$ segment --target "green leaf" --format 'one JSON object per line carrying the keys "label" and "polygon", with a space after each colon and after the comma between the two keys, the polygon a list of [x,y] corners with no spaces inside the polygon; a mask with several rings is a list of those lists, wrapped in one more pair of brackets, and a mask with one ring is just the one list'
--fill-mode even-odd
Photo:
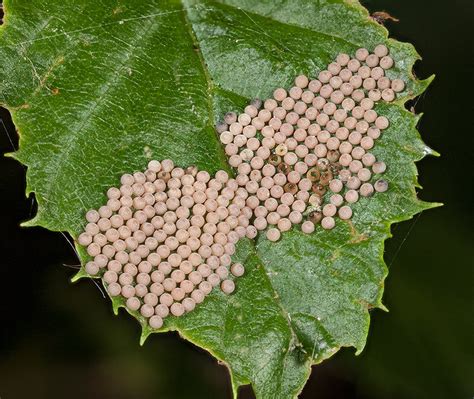
{"label": "green leaf", "polygon": [[[10,110],[20,136],[20,149],[11,155],[27,166],[27,194],[34,192],[39,206],[36,217],[23,225],[37,225],[56,231],[66,231],[76,238],[83,228],[85,211],[105,203],[105,190],[118,182],[120,174],[144,168],[150,158],[172,158],[179,166],[195,165],[210,172],[229,167],[212,126],[229,110],[241,111],[250,98],[267,98],[276,86],[288,87],[297,74],[315,75],[341,52],[354,53],[357,48],[385,43],[398,64],[388,73],[409,83],[395,104],[378,104],[376,110],[392,122],[372,152],[390,166],[385,176],[391,183],[389,192],[370,199],[362,198],[354,208],[353,221],[339,221],[333,231],[318,230],[310,236],[303,235],[298,227],[283,235],[283,239],[273,244],[261,236],[255,242],[241,241],[234,259],[245,263],[247,274],[238,280],[236,292],[229,297],[215,291],[196,310],[181,318],[168,317],[162,330],[178,330],[184,338],[205,349],[229,367],[235,396],[239,386],[251,383],[258,398],[292,398],[300,392],[313,365],[332,355],[342,346],[354,346],[359,354],[365,345],[369,324],[369,309],[383,307],[381,300],[387,269],[383,261],[383,241],[390,236],[390,223],[408,219],[425,209],[435,206],[418,200],[415,161],[433,152],[422,142],[415,127],[419,118],[404,108],[405,101],[422,93],[432,79],[417,81],[410,70],[419,57],[413,47],[387,38],[387,31],[371,20],[366,10],[354,0],[286,0],[276,1],[244,0],[212,1],[172,0],[31,1],[4,1],[6,16],[0,39],[0,89],[3,105]],[[142,342],[151,333],[141,316],[134,314],[143,326]],[[77,247],[82,263],[88,258],[83,248]],[[123,304],[114,300],[115,311]]]}

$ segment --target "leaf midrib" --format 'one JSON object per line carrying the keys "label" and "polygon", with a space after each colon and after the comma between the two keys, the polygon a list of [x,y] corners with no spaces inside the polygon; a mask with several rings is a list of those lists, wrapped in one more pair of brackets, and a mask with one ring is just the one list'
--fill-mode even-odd
{"label": "leaf midrib", "polygon": [[[296,344],[302,345],[294,329],[288,313],[279,299],[275,299],[275,294],[277,298],[280,298],[265,270],[264,264],[263,263],[258,255],[254,241],[253,239],[251,244],[252,250],[248,255],[247,259],[252,256],[255,256],[258,260],[263,270],[263,274],[268,285],[271,289],[273,297],[279,308],[282,315],[287,323],[291,336],[288,346],[286,349],[285,357],[291,349]],[[194,44],[197,48],[203,71],[206,78],[208,89],[208,99],[211,115],[214,115],[212,100],[212,91],[215,86],[206,64],[204,57],[200,48],[200,44],[194,31],[193,26],[189,19],[188,13],[188,9],[181,1],[185,22],[188,28],[189,33]],[[223,148],[221,144],[219,148]]]}

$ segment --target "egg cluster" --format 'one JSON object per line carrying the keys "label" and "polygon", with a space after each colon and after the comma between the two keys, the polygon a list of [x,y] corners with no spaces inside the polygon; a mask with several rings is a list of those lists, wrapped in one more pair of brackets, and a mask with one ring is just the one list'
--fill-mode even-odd
{"label": "egg cluster", "polygon": [[107,192],[108,199],[107,204],[86,214],[87,224],[84,232],[78,236],[78,243],[87,247],[87,253],[94,259],[85,265],[86,272],[91,275],[101,275],[111,296],[125,297],[127,309],[139,311],[143,317],[148,318],[151,328],[161,328],[164,318],[170,314],[180,316],[192,310],[218,285],[225,294],[233,293],[235,286],[231,276],[238,277],[244,274],[244,267],[238,263],[231,264],[231,256],[235,251],[235,244],[247,231],[249,212],[245,207],[245,201],[235,196],[243,189],[224,171],[218,171],[213,179],[207,171],[199,171],[194,166],[183,169],[175,166],[171,160],[149,161],[147,171],[122,175],[120,188],[112,187]]}
{"label": "egg cluster", "polygon": [[380,178],[387,166],[370,152],[382,131],[389,126],[389,121],[374,110],[376,101],[392,102],[405,87],[403,80],[387,78],[384,72],[395,64],[384,45],[378,45],[372,54],[366,49],[356,50],[355,58],[342,54],[313,80],[303,75],[296,77],[294,86],[288,90],[279,87],[266,101],[254,100],[240,115],[230,111],[216,127],[220,140],[224,144],[229,164],[235,170],[235,179],[220,169],[212,179],[209,173],[192,166],[185,169],[175,166],[172,160],[150,161],[145,171],[122,175],[120,187],[107,190],[108,204],[86,213],[87,224],[77,243],[86,247],[91,260],[84,267],[90,276],[101,276],[110,295],[124,297],[128,310],[139,311],[153,329],[159,329],[168,315],[180,316],[192,310],[218,285],[226,295],[235,291],[234,278],[242,276],[245,271],[243,265],[231,261],[237,241],[242,237],[255,238],[264,229],[269,240],[276,241],[295,224],[300,224],[303,232],[311,234],[319,223],[324,230],[335,227],[335,218],[348,219],[352,217],[351,205],[358,201],[359,196],[368,197],[388,189],[388,182]]}
{"label": "egg cluster", "polygon": [[351,204],[358,202],[359,196],[370,197],[376,192],[385,192],[388,188],[388,182],[377,177],[387,169],[385,163],[377,160],[370,151],[383,130],[389,127],[389,120],[384,116],[379,116],[374,109],[375,102],[382,100],[388,102],[396,99],[396,93],[404,90],[405,84],[400,78],[392,80],[385,75],[385,71],[393,66],[394,62],[385,45],[378,45],[372,53],[363,48],[356,50],[355,59],[346,54],[342,54],[313,80],[303,75],[296,77],[294,86],[288,90],[277,88],[272,97],[264,101],[255,100],[239,115],[233,112],[226,113],[224,120],[216,126],[231,166],[236,169],[236,182],[248,192],[245,204],[254,211],[251,224],[256,230],[266,230],[267,239],[275,241],[294,224],[302,223],[302,232],[312,233],[317,223],[325,229],[332,229],[335,225],[335,218],[348,219],[352,217]]}

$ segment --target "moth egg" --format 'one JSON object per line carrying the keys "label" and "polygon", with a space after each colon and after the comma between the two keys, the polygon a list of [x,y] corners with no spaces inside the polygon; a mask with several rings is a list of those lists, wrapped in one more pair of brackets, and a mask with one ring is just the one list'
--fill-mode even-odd
{"label": "moth egg", "polygon": [[86,220],[90,223],[95,223],[100,219],[100,215],[99,214],[96,210],[91,210],[86,213]]}
{"label": "moth egg", "polygon": [[87,262],[85,266],[85,270],[88,274],[92,275],[96,275],[99,271],[99,267],[95,262],[89,261],[91,262]]}
{"label": "moth egg", "polygon": [[181,316],[185,313],[185,309],[182,303],[175,302],[171,305],[170,310],[173,316],[179,317]]}
{"label": "moth egg", "polygon": [[341,207],[338,212],[338,216],[343,220],[346,220],[351,218],[352,216],[352,209],[348,206],[347,205]]}
{"label": "moth egg", "polygon": [[196,289],[191,293],[191,297],[196,303],[197,304],[202,303],[205,298],[206,294],[200,289]]}
{"label": "moth egg", "polygon": [[388,182],[385,180],[379,179],[381,180],[377,180],[374,185],[375,191],[379,192],[383,192],[387,191],[388,187]]}
{"label": "moth egg", "polygon": [[110,296],[114,297],[119,295],[121,292],[121,287],[118,283],[114,282],[110,284],[108,284],[107,289],[108,292]]}
{"label": "moth egg", "polygon": [[380,66],[384,69],[390,69],[393,65],[394,64],[393,60],[390,56],[386,55],[380,59]]}
{"label": "moth egg", "polygon": [[405,83],[403,80],[399,79],[394,79],[391,84],[391,88],[394,92],[398,93],[403,91],[405,87]]}
{"label": "moth egg", "polygon": [[196,305],[196,301],[194,299],[187,297],[182,302],[184,308],[186,312],[189,312],[195,309]]}
{"label": "moth egg", "polygon": [[78,243],[83,246],[88,246],[92,241],[92,237],[90,234],[86,233],[83,233],[79,235],[78,239]]}
{"label": "moth egg", "polygon": [[305,88],[308,86],[309,82],[309,80],[307,76],[303,75],[299,75],[299,76],[295,78],[295,85],[300,88]]}
{"label": "moth egg", "polygon": [[374,192],[374,187],[369,183],[363,183],[359,190],[361,196],[366,197],[370,197]]}
{"label": "moth egg", "polygon": [[304,233],[309,234],[313,233],[315,229],[314,223],[310,221],[306,221],[302,224],[301,228]]}
{"label": "moth egg", "polygon": [[221,284],[221,289],[224,293],[228,295],[234,292],[235,288],[235,283],[231,280],[224,280]]}
{"label": "moth egg", "polygon": [[166,305],[161,303],[155,307],[155,315],[156,315],[163,319],[169,315],[169,307]]}
{"label": "moth egg", "polygon": [[243,265],[240,263],[234,263],[231,267],[231,273],[236,277],[240,277],[245,273],[245,269]]}
{"label": "moth egg", "polygon": [[330,216],[325,216],[321,221],[321,225],[323,228],[328,230],[334,228],[335,226],[335,222],[334,218]]}
{"label": "moth egg", "polygon": [[273,242],[278,241],[281,235],[280,230],[279,230],[275,228],[271,228],[267,231],[266,236],[268,240]]}
{"label": "moth egg", "polygon": [[162,327],[163,325],[163,319],[159,316],[155,314],[156,315],[151,316],[148,322],[151,328],[156,329],[158,329]]}
{"label": "moth egg", "polygon": [[346,66],[350,59],[350,57],[349,55],[344,53],[341,53],[337,55],[336,59],[337,63],[341,65],[342,66]]}
{"label": "moth egg", "polygon": [[283,101],[287,96],[287,94],[286,90],[282,88],[279,88],[275,90],[273,94],[275,100],[279,102]]}
{"label": "moth egg", "polygon": [[380,44],[376,46],[374,50],[374,54],[381,58],[382,57],[387,56],[389,52],[387,47],[384,45],[382,44]]}
{"label": "moth egg", "polygon": [[381,174],[385,172],[386,170],[386,165],[384,162],[380,161],[373,163],[372,168],[373,173],[377,174]]}
{"label": "moth egg", "polygon": [[361,61],[365,61],[369,54],[369,51],[365,48],[358,48],[360,49],[356,50],[355,57],[356,55],[357,60]]}
{"label": "moth egg", "polygon": [[131,297],[126,300],[126,306],[129,310],[134,311],[136,311],[140,308],[141,304],[140,300],[136,297]]}

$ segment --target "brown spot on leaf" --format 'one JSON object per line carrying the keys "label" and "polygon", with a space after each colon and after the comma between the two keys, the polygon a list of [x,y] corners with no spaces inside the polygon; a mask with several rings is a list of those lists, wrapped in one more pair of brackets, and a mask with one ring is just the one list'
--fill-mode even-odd
{"label": "brown spot on leaf", "polygon": [[370,303],[365,300],[361,299],[357,299],[358,304],[359,303],[368,310],[370,310],[376,307],[375,305]]}
{"label": "brown spot on leaf", "polygon": [[336,249],[333,253],[330,259],[331,261],[332,262],[333,262],[340,257],[341,253],[342,252],[338,249]]}
{"label": "brown spot on leaf", "polygon": [[[49,67],[41,78],[39,77],[38,76],[39,82],[39,84],[35,90],[33,94],[35,95],[43,88],[45,88],[54,94],[58,94],[59,90],[56,88],[51,88],[47,85],[47,81],[48,79],[52,74],[54,70],[55,69],[61,65],[64,61],[64,57],[60,54]],[[57,89],[57,93],[53,92]]]}
{"label": "brown spot on leaf", "polygon": [[11,107],[11,110],[16,111],[24,109],[29,109],[30,107],[31,106],[27,103],[20,105],[16,107]]}
{"label": "brown spot on leaf", "polygon": [[59,90],[58,88],[53,88],[51,91],[52,94],[54,95],[58,95],[60,91]]}
{"label": "brown spot on leaf", "polygon": [[356,244],[364,241],[368,239],[368,236],[364,233],[359,233],[354,226],[352,222],[353,221],[347,220],[346,222],[349,226],[351,230],[351,237],[352,237],[349,243],[354,244]]}
{"label": "brown spot on leaf", "polygon": [[382,25],[388,20],[395,22],[399,22],[399,20],[388,13],[384,11],[379,11],[371,14],[371,18],[377,22]]}

